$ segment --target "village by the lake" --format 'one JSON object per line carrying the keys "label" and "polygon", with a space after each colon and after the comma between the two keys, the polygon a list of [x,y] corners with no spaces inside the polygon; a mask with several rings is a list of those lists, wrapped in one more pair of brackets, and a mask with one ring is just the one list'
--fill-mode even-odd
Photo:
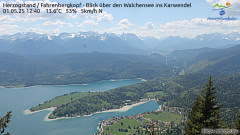
{"label": "village by the lake", "polygon": [[172,134],[179,134],[184,130],[185,122],[186,118],[187,120],[187,110],[186,112],[183,108],[177,107],[170,107],[166,105],[162,104],[157,111],[149,111],[145,113],[136,114],[131,116],[125,116],[113,117],[109,119],[101,121],[98,128],[99,130],[98,134],[105,135],[117,135],[122,134],[141,135],[145,135],[153,132],[157,135]]}

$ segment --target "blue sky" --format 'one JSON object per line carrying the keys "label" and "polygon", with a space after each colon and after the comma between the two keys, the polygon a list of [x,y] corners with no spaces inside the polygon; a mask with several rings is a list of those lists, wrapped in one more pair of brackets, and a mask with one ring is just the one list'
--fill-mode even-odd
{"label": "blue sky", "polygon": [[[158,38],[164,38],[168,36],[177,36],[193,38],[198,35],[212,33],[216,32],[223,33],[240,32],[240,0],[117,0],[98,0],[88,1],[84,0],[80,1],[74,0],[70,1],[62,0],[48,0],[42,1],[14,0],[12,1],[0,1],[0,35],[9,34],[13,34],[19,32],[26,32],[49,33],[47,34],[56,33],[67,32],[90,31],[101,33],[113,33],[117,34],[128,33],[133,33],[139,36],[144,36],[142,37],[150,36]],[[162,4],[166,3],[173,4],[180,4],[191,3],[192,7],[188,8],[156,8],[158,7],[150,8],[112,8],[114,7],[107,8],[103,8],[104,13],[92,14],[84,14],[80,13],[80,10],[87,7],[80,7],[77,14],[68,14],[64,13],[60,14],[58,13],[54,14],[46,13],[46,8],[41,8],[41,13],[29,14],[31,13],[17,14],[9,14],[3,13],[3,3],[13,4],[26,3],[39,3],[37,2],[50,3],[56,3],[58,2],[62,4],[75,3],[81,2],[84,6],[87,3],[103,3],[112,4],[116,3],[121,4],[125,3],[152,4]],[[239,19],[236,21],[221,21],[207,20],[208,17],[220,17],[219,11],[213,11],[212,6],[217,3],[220,4],[225,5],[227,1],[232,4],[232,9],[226,10],[226,14],[222,17],[235,17]],[[91,7],[86,9],[92,9]]]}

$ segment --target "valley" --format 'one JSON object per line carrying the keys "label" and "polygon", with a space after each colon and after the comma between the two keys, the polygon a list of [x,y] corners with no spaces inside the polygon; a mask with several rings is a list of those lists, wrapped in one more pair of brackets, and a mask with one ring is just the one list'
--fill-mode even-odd
{"label": "valley", "polygon": [[[216,87],[217,99],[220,104],[224,104],[221,110],[221,116],[226,124],[232,125],[238,111],[240,102],[238,97],[240,93],[240,67],[239,60],[240,45],[233,45],[226,47],[211,48],[207,46],[202,48],[194,48],[178,50],[174,51],[168,48],[169,53],[150,52],[152,48],[144,48],[144,42],[138,38],[129,38],[126,34],[119,37],[112,35],[105,35],[107,39],[101,42],[107,42],[111,40],[111,44],[115,42],[123,42],[130,43],[135,50],[129,49],[135,53],[130,52],[122,53],[110,50],[108,51],[100,51],[90,50],[86,52],[77,52],[71,51],[55,53],[51,52],[44,54],[40,52],[27,53],[25,50],[18,53],[11,51],[0,52],[0,78],[1,92],[22,91],[23,93],[28,89],[34,90],[40,88],[35,92],[40,92],[46,89],[56,88],[58,94],[48,91],[51,95],[44,98],[43,94],[37,101],[27,105],[27,107],[21,107],[17,112],[24,112],[24,116],[29,117],[42,114],[41,118],[45,120],[44,122],[59,122],[67,121],[71,118],[80,119],[88,119],[84,117],[94,118],[99,115],[104,115],[104,119],[99,117],[98,121],[109,119],[110,116],[118,118],[118,115],[124,116],[123,123],[135,123],[130,127],[124,127],[115,131],[116,127],[104,127],[102,132],[108,134],[112,130],[115,132],[125,132],[127,128],[129,131],[146,133],[142,129],[133,131],[132,126],[136,128],[136,123],[125,119],[136,115],[140,115],[149,111],[153,113],[158,109],[160,104],[164,103],[171,108],[178,107],[189,113],[197,96],[204,91],[205,85],[209,76],[213,76],[213,82]],[[101,87],[96,87],[92,89],[88,86],[95,83],[99,83],[109,80],[109,82],[135,80],[139,80],[133,83],[108,87],[106,82],[107,89],[101,90]],[[158,116],[155,114],[145,114],[141,118],[145,119],[158,120],[162,121],[166,111]],[[92,46],[88,43],[103,37],[94,33],[86,33],[92,35],[87,38],[93,38],[86,41],[86,43],[80,41],[85,47]],[[77,40],[87,40],[86,37],[75,37],[69,38],[69,34],[65,34],[66,41],[77,43]],[[184,121],[180,127],[171,127],[173,130],[167,129],[163,132],[178,132],[184,129]],[[39,42],[40,38],[30,41],[24,37],[18,43],[33,42]],[[60,38],[59,36],[49,37],[42,45],[47,45],[45,42],[52,42],[54,38]],[[165,122],[175,122],[181,124],[177,118],[173,120],[165,120]],[[137,113],[131,112],[135,108],[141,108]],[[98,132],[95,130],[91,130],[91,135]],[[151,104],[147,110],[145,110],[146,104]],[[137,44],[141,45],[137,48],[133,46]],[[122,50],[114,47],[113,50]],[[156,43],[161,41],[151,40]],[[95,121],[95,127],[99,123]],[[64,33],[61,37],[63,41]],[[167,116],[172,116],[170,112]],[[16,114],[20,118],[23,116]],[[184,117],[181,116],[181,122]],[[152,128],[148,127],[149,131]],[[107,43],[102,44],[107,45]],[[96,46],[91,47],[96,48]]]}

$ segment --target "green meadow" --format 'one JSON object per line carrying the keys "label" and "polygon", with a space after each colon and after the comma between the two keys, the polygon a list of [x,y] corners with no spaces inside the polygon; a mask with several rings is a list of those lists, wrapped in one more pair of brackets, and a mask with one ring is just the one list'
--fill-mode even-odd
{"label": "green meadow", "polygon": [[160,120],[164,122],[169,122],[174,121],[174,123],[179,124],[180,124],[181,120],[185,117],[183,115],[172,113],[167,112],[163,112],[159,114],[144,114],[144,118],[149,118],[153,120]]}
{"label": "green meadow", "polygon": [[32,111],[36,111],[52,107],[55,107],[60,106],[60,105],[69,103],[80,98],[92,95],[98,93],[96,92],[76,92],[78,93],[69,94],[57,97],[49,101],[44,102],[46,103],[40,104],[39,105],[32,108],[31,109]]}
{"label": "green meadow", "polygon": [[[141,124],[137,121],[133,119],[121,119],[123,120],[118,120],[120,121],[110,126],[103,126],[103,131],[104,131],[103,133],[111,134],[110,133],[118,135],[126,135],[126,133],[136,132],[138,130],[133,128],[136,127],[140,125]],[[127,128],[128,132],[120,132],[118,131],[122,129],[125,130],[126,130]]]}

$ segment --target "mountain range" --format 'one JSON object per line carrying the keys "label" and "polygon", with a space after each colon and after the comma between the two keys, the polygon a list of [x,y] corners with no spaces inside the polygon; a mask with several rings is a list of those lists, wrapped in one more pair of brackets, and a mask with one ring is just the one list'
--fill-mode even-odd
{"label": "mountain range", "polygon": [[187,38],[175,37],[168,37],[161,41],[161,42],[158,47],[159,48],[164,49],[177,50],[190,49],[194,49],[206,47],[215,48],[227,48],[233,46],[237,44],[240,44],[240,33],[235,32],[235,33],[226,34],[216,33],[199,35],[192,39]]}
{"label": "mountain range", "polygon": [[0,86],[15,86],[22,85],[26,86],[37,85],[62,84],[66,84],[85,83],[103,80],[115,79],[136,78],[154,79],[161,78],[166,78],[178,75],[189,74],[201,74],[206,76],[210,75],[223,76],[240,73],[240,44],[232,47],[224,49],[202,48],[198,49],[178,50],[164,56],[157,53],[153,53],[144,55],[128,54],[104,53],[95,52],[91,53],[78,53],[56,54],[41,54],[23,55],[8,53],[4,52],[0,53]]}
{"label": "mountain range", "polygon": [[52,35],[46,34],[29,33],[23,34],[25,33],[19,33],[12,35],[5,35],[0,37],[0,52],[7,52],[17,54],[24,54],[22,55],[29,54],[52,54],[75,53],[90,53],[95,51],[100,52],[113,53],[136,54],[140,54],[145,53],[145,51],[129,46],[126,42],[122,40],[114,34],[99,34],[92,32],[86,32],[81,33],[72,34],[68,33],[62,33],[57,35],[53,34]]}
{"label": "mountain range", "polygon": [[98,52],[109,53],[132,54],[145,54],[154,52],[161,53],[169,52],[173,50],[196,49],[205,47],[216,48],[225,48],[240,44],[240,33],[234,32],[236,33],[224,34],[216,33],[199,35],[192,39],[188,38],[176,37],[168,37],[164,39],[158,39],[151,37],[139,37],[134,34],[130,33],[124,34],[119,35],[106,33],[102,34],[97,33],[93,32],[79,32],[77,33],[71,33],[49,34],[25,33],[18,33],[11,35],[4,35],[0,36],[0,52],[6,52],[10,53],[26,55],[33,54],[52,54],[75,53],[85,53]]}

